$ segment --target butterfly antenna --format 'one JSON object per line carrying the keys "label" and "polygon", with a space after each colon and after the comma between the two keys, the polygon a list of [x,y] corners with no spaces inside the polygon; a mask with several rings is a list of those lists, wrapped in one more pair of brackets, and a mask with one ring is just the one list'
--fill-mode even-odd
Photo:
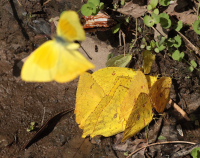
{"label": "butterfly antenna", "polygon": [[82,47],[80,43],[81,42],[77,42],[80,44],[80,46],[89,59],[92,60],[92,57],[90,57],[86,50]]}

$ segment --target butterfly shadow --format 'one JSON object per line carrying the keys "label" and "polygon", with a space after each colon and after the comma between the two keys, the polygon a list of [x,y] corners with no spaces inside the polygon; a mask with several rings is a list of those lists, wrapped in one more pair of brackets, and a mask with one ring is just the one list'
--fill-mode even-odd
{"label": "butterfly shadow", "polygon": [[26,149],[28,148],[34,143],[38,141],[46,136],[47,136],[52,132],[54,128],[61,119],[64,116],[70,112],[74,110],[74,108],[72,108],[70,109],[64,110],[64,111],[57,114],[51,118],[45,123],[42,126],[37,132],[35,135],[34,133],[34,135],[22,149]]}

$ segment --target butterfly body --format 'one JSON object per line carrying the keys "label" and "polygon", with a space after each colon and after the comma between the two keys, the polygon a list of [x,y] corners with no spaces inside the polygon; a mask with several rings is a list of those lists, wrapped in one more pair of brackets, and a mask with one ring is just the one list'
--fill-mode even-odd
{"label": "butterfly body", "polygon": [[79,48],[79,44],[73,42],[76,40],[85,40],[85,33],[79,21],[77,13],[73,11],[66,11],[62,13],[58,26],[57,31],[57,36],[52,40],[48,41],[43,44],[31,54],[23,66],[21,76],[23,80],[31,82],[48,82],[54,80],[61,83],[65,82],[69,82],[77,77],[82,73],[90,69],[94,68],[94,65],[87,60],[77,49]]}

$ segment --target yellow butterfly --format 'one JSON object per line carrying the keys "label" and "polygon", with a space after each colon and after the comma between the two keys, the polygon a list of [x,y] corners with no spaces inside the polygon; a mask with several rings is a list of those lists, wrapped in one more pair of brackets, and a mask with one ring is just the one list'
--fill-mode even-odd
{"label": "yellow butterfly", "polygon": [[22,68],[21,76],[23,80],[31,82],[46,82],[54,80],[61,83],[71,81],[77,77],[84,72],[95,67],[92,63],[87,60],[77,49],[79,48],[79,44],[73,42],[76,40],[80,41],[85,40],[85,33],[81,25],[80,20],[78,14],[74,11],[64,11],[61,15],[57,28],[57,36],[52,40],[48,41],[43,44],[31,54],[25,62]]}

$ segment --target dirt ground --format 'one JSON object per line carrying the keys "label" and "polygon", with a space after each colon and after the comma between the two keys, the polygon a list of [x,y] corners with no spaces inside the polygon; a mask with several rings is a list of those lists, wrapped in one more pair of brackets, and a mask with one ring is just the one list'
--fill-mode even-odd
{"label": "dirt ground", "polygon": [[[138,140],[140,143],[144,141],[144,132],[137,135],[134,139],[122,144],[118,142],[120,134],[109,138],[85,139],[81,138],[82,133],[75,121],[74,113],[70,112],[63,116],[58,118],[52,128],[44,135],[40,137],[25,150],[24,147],[38,130],[31,132],[27,132],[27,128],[30,127],[30,122],[36,122],[39,128],[52,117],[58,113],[71,108],[75,107],[75,97],[78,79],[69,83],[59,84],[55,82],[45,83],[27,83],[21,80],[20,75],[21,65],[20,61],[26,57],[37,47],[47,40],[47,37],[41,35],[44,31],[40,29],[36,29],[38,24],[33,22],[37,19],[47,20],[53,17],[59,16],[62,11],[71,9],[77,11],[81,8],[82,4],[79,0],[54,0],[44,5],[42,1],[34,0],[1,0],[0,3],[0,130],[0,157],[5,158],[69,158],[73,157],[80,158],[108,158],[112,157],[121,158],[126,157],[126,154],[134,151],[135,144]],[[171,98],[183,109],[191,116],[195,116],[195,121],[187,121],[175,110],[169,104],[166,113],[166,117],[162,123],[152,121],[149,135],[153,137],[156,125],[160,127],[160,135],[165,136],[168,141],[183,140],[198,143],[200,134],[199,125],[194,122],[200,121],[200,113],[199,109],[200,105],[200,71],[196,71],[190,72],[186,63],[175,61],[167,55],[161,53],[157,55],[156,61],[151,74],[159,74],[162,76],[170,76],[173,80],[173,86],[171,92]],[[109,29],[106,33],[98,32],[87,35],[91,39],[98,44],[100,50],[102,45],[110,51],[117,53],[123,52],[123,48],[118,46],[119,42],[118,35],[113,35]],[[172,153],[180,149],[189,146],[182,144],[167,144],[148,149],[149,153],[149,157],[166,157]],[[134,59],[130,66],[136,69],[141,66],[141,53],[135,51]],[[200,46],[198,35],[192,34],[188,29],[185,34],[195,45]],[[187,56],[188,59],[195,59],[200,64],[199,56],[188,51]],[[44,23],[45,33],[51,35],[50,24],[45,21]],[[99,68],[103,68],[107,53],[102,58]],[[181,125],[184,135],[178,134],[177,125]],[[129,46],[128,39],[127,40],[127,48]],[[98,59],[102,55],[98,53]],[[105,37],[109,34],[109,38]]]}

